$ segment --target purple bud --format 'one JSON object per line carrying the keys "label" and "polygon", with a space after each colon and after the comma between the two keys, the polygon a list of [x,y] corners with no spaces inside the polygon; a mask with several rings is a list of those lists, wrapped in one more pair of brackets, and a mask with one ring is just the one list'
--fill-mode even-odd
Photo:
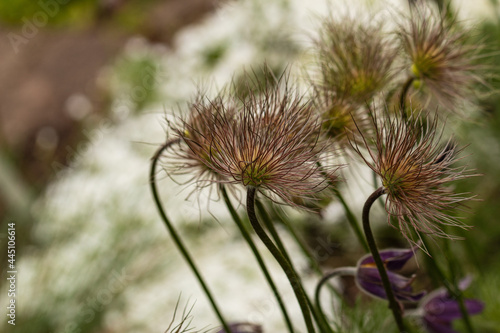
{"label": "purple bud", "polygon": [[[451,296],[446,289],[441,288],[434,291],[422,300],[419,308],[423,310],[423,320],[425,325],[429,332],[436,333],[458,333],[453,329],[452,324],[453,320],[462,318],[462,314],[459,303],[456,299]],[[483,310],[484,305],[481,301],[473,299],[464,299],[464,303],[467,313],[471,315],[479,313]],[[471,278],[466,278],[459,282],[459,286],[460,290],[465,290],[471,282]]]}
{"label": "purple bud", "polygon": [[[231,331],[231,333],[262,333],[263,331],[261,326],[260,325],[244,322],[239,322],[237,323],[233,323],[229,324],[229,328]],[[226,332],[223,328],[216,333],[226,333]]]}
{"label": "purple bud", "polygon": [[[380,255],[386,269],[392,289],[397,300],[409,302],[417,302],[425,295],[425,291],[415,294],[410,284],[414,281],[414,277],[408,278],[397,273],[414,255],[415,248],[410,249],[389,249],[380,251]],[[360,289],[373,296],[378,297],[383,299],[387,299],[381,278],[372,255],[367,255],[358,262],[356,277],[355,279]]]}

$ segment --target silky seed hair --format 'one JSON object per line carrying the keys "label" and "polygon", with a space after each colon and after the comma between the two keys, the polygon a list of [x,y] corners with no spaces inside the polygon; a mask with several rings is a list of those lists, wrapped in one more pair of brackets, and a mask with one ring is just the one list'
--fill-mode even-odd
{"label": "silky seed hair", "polygon": [[[289,205],[296,206],[295,197],[314,199],[317,193],[329,185],[327,179],[335,178],[332,167],[320,167],[322,155],[326,153],[327,142],[320,140],[321,125],[313,110],[311,102],[307,100],[293,87],[288,85],[288,75],[286,73],[272,84],[267,83],[261,93],[250,92],[245,99],[239,101],[240,109],[230,118],[225,112],[212,127],[211,153],[209,161],[211,169],[221,176],[219,182],[256,187],[273,200],[279,199]],[[248,80],[253,80],[252,76],[248,73]]]}
{"label": "silky seed hair", "polygon": [[364,144],[361,148],[357,143],[353,141],[353,147],[371,169],[381,178],[384,191],[387,196],[385,202],[385,208],[388,214],[388,221],[401,231],[404,237],[413,243],[413,231],[448,238],[457,238],[443,231],[444,226],[457,226],[463,228],[467,228],[460,219],[452,214],[455,208],[462,207],[464,202],[474,197],[467,193],[455,193],[451,185],[453,181],[475,176],[466,166],[459,166],[455,164],[459,159],[458,154],[462,151],[456,147],[452,139],[443,143],[442,132],[438,131],[436,118],[430,118],[429,113],[418,110],[412,110],[413,116],[405,120],[398,117],[390,117],[387,111],[383,112],[383,119],[379,119],[374,112],[373,121],[376,130],[374,138],[363,137]]}
{"label": "silky seed hair", "polygon": [[364,104],[372,99],[380,90],[385,89],[394,76],[393,64],[397,54],[397,49],[390,35],[384,33],[384,24],[378,19],[372,18],[369,23],[364,24],[353,18],[347,16],[339,20],[335,20],[330,17],[324,21],[320,30],[319,38],[315,41],[315,49],[317,56],[317,77],[313,83],[317,90],[332,98],[340,100],[346,100],[351,104]]}
{"label": "silky seed hair", "polygon": [[422,93],[426,104],[433,102],[442,109],[459,113],[461,103],[475,103],[478,87],[487,85],[484,75],[486,69],[485,65],[479,65],[478,60],[480,53],[484,49],[484,45],[476,43],[472,44],[468,40],[473,31],[446,17],[446,13],[439,13],[422,3],[412,7],[411,14],[404,17],[404,21],[400,23],[397,34],[400,41],[404,62],[403,69],[414,78],[412,90]]}
{"label": "silky seed hair", "polygon": [[358,128],[365,133],[371,131],[371,122],[368,116],[367,107],[354,103],[344,96],[335,96],[328,90],[316,86],[313,96],[314,107],[321,121],[323,134],[328,138],[331,139],[332,145],[342,153],[349,153],[351,146],[348,142],[359,139]]}
{"label": "silky seed hair", "polygon": [[221,176],[211,167],[210,158],[215,148],[213,138],[213,129],[216,123],[223,119],[230,119],[234,116],[235,106],[230,103],[230,101],[221,95],[211,99],[200,93],[190,105],[187,114],[168,123],[173,133],[173,140],[177,140],[177,144],[172,145],[168,151],[169,155],[164,167],[170,177],[181,176],[187,176],[185,183],[195,183],[197,188],[200,189],[212,184],[216,181],[220,180]]}

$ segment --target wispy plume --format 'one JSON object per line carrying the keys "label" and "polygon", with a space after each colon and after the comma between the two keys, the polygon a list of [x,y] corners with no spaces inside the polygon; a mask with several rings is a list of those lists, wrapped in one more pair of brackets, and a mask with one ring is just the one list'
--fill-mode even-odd
{"label": "wispy plume", "polygon": [[478,61],[481,52],[485,47],[481,44],[471,42],[472,31],[455,20],[448,19],[445,13],[440,13],[426,5],[418,4],[412,8],[411,14],[406,16],[399,28],[398,34],[402,48],[402,52],[405,63],[404,67],[413,78],[413,89],[423,93],[423,97],[428,102],[433,102],[450,111],[458,112],[457,106],[464,102],[473,102],[477,94],[477,86],[486,84],[483,75],[486,68],[484,64],[480,65]]}
{"label": "wispy plume", "polygon": [[441,133],[437,128],[437,119],[431,120],[428,114],[422,111],[415,110],[412,117],[407,120],[386,115],[382,121],[374,114],[373,123],[376,130],[375,138],[363,137],[364,147],[360,147],[357,143],[353,141],[353,147],[372,170],[381,178],[384,192],[387,196],[385,204],[389,222],[394,218],[397,222],[397,227],[408,240],[412,240],[412,229],[427,234],[451,238],[452,236],[443,231],[442,226],[452,226],[467,227],[450,212],[464,202],[472,198],[470,194],[464,193],[458,194],[452,191],[451,182],[473,176],[472,172],[465,166],[456,165],[460,151],[450,138],[445,144],[441,139]]}

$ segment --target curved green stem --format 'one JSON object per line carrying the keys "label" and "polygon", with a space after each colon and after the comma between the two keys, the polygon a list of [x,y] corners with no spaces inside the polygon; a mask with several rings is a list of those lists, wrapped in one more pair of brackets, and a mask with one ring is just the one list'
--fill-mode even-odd
{"label": "curved green stem", "polygon": [[[275,209],[274,212],[281,222],[287,229],[308,259],[312,268],[319,276],[323,276],[322,270],[315,256],[309,249],[306,243],[299,235],[291,223],[287,223],[285,218],[284,218],[279,210]],[[340,296],[337,291],[332,288],[329,289],[338,296]]]}
{"label": "curved green stem", "polygon": [[401,114],[403,119],[407,120],[406,107],[406,97],[410,87],[413,82],[415,78],[413,76],[409,76],[407,80],[404,84],[402,90],[400,98],[400,103],[399,103]]}
{"label": "curved green stem", "polygon": [[[376,189],[379,187],[378,182],[378,176],[376,172],[372,170],[372,174],[373,188]],[[385,210],[385,204],[382,198],[381,197],[377,200],[383,210]]]}
{"label": "curved green stem", "polygon": [[226,333],[230,333],[231,331],[216,303],[214,298],[192,258],[177,232],[167,217],[158,194],[156,182],[156,166],[162,153],[173,144],[178,143],[179,139],[168,141],[157,150],[152,159],[149,178],[150,185],[154,201],[158,209],[160,215],[169,232],[177,247],[192,270],[209,300],[214,311],[222,325]]}
{"label": "curved green stem", "polygon": [[327,281],[336,276],[343,275],[356,275],[356,267],[341,267],[335,269],[328,273],[324,275],[317,285],[315,291],[315,304],[322,319],[328,326],[328,321],[326,316],[323,311],[320,300],[320,296],[321,288],[325,285]]}
{"label": "curved green stem", "polygon": [[247,186],[247,213],[252,226],[259,237],[275,258],[285,273],[291,285],[301,309],[307,329],[308,333],[314,333],[315,331],[311,318],[311,315],[305,294],[298,277],[284,256],[268,236],[258,221],[255,211],[256,187]]}
{"label": "curved green stem", "polygon": [[263,221],[265,226],[270,233],[272,238],[276,244],[278,248],[285,258],[289,263],[293,270],[296,272],[290,257],[275,227],[269,215],[260,200],[257,199],[255,202],[258,212]]}
{"label": "curved green stem", "polygon": [[225,188],[222,184],[220,187],[223,198],[230,213],[233,219],[237,225],[243,237],[251,249],[269,285],[272,290],[279,305],[285,321],[288,328],[289,332],[293,333],[294,331],[293,326],[283,301],[275,284],[256,246],[251,237],[247,231],[240,218],[230,201],[229,197]]}
{"label": "curved green stem", "polygon": [[386,295],[389,302],[389,307],[392,311],[396,323],[400,332],[406,332],[404,323],[402,317],[401,307],[394,296],[388,276],[387,272],[381,258],[371,229],[369,218],[369,214],[371,207],[376,200],[385,193],[383,186],[371,194],[365,203],[362,214],[363,227],[367,240],[368,244],[381,278]]}
{"label": "curved green stem", "polygon": [[318,275],[322,275],[322,271],[315,257],[308,248],[304,241],[300,237],[293,226],[289,223],[287,223],[281,212],[278,211],[278,209],[274,209],[274,213],[275,213],[279,220],[287,229],[301,249],[304,254],[308,260],[310,264],[313,269]]}
{"label": "curved green stem", "polygon": [[[302,289],[303,289],[302,284],[300,277],[295,269],[293,262],[281,239],[276,229],[272,220],[266,210],[264,206],[260,201],[261,200],[256,200],[256,205],[259,212],[264,222],[264,224],[271,234],[271,236],[279,249],[283,255],[298,278]],[[328,328],[322,327],[324,323],[323,323],[319,317],[316,312],[317,312],[312,302],[307,295],[305,295],[310,309],[315,320],[324,332]]]}
{"label": "curved green stem", "polygon": [[[287,223],[286,220],[276,208],[274,211],[281,223],[285,226],[296,242],[302,250],[304,254],[308,259],[312,268],[318,275],[322,276],[323,273],[319,265],[317,260],[308,248],[304,241],[300,237],[291,223]],[[320,327],[323,333],[334,333],[324,316],[320,309],[315,306],[313,308],[313,304],[308,297],[308,302],[310,306],[313,311],[314,318]],[[334,289],[330,287],[330,290],[336,295],[340,297],[340,294]]]}

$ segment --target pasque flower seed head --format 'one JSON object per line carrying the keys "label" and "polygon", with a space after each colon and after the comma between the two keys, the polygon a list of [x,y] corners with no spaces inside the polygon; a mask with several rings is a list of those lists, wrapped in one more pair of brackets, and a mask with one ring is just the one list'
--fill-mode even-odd
{"label": "pasque flower seed head", "polygon": [[479,52],[485,47],[481,45],[468,43],[467,39],[471,34],[467,28],[459,26],[457,22],[446,18],[445,14],[440,14],[424,5],[420,5],[413,8],[411,14],[400,25],[398,33],[405,60],[405,66],[410,75],[414,77],[413,87],[428,96],[427,100],[435,103],[448,110],[454,111],[459,102],[467,101],[472,102],[476,95],[475,90],[477,83],[486,84],[480,73],[484,70],[484,65],[479,65],[477,61]]}
{"label": "pasque flower seed head", "polygon": [[388,115],[380,122],[376,115],[372,117],[376,133],[374,138],[363,137],[364,147],[369,155],[357,143],[353,141],[354,148],[367,164],[381,179],[385,194],[387,194],[385,206],[388,213],[389,223],[392,217],[397,221],[397,226],[406,238],[411,240],[411,232],[412,228],[420,232],[445,237],[453,237],[443,231],[441,226],[448,225],[465,227],[458,218],[450,214],[451,210],[464,201],[471,199],[470,195],[464,193],[460,194],[455,193],[450,186],[453,181],[469,177],[473,175],[466,167],[454,165],[458,158],[459,151],[450,139],[445,145],[441,140],[441,133],[437,128],[437,119],[431,120],[428,114],[413,110],[413,116],[408,119],[392,118]]}

